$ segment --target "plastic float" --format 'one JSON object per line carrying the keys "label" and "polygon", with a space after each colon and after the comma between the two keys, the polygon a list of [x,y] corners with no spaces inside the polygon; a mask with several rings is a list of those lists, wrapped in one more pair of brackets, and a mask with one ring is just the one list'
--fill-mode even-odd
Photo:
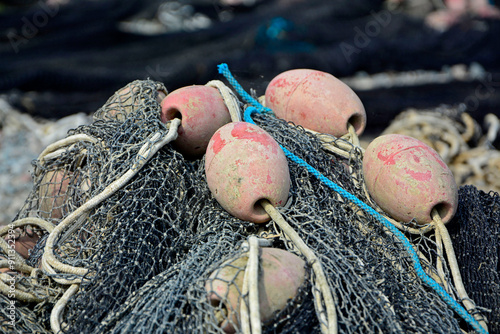
{"label": "plastic float", "polygon": [[[300,287],[305,281],[305,261],[296,255],[281,249],[276,248],[262,247],[260,251],[260,267],[258,281],[258,296],[261,322],[264,326],[275,317],[275,313],[285,308],[289,301],[294,299]],[[226,316],[221,320],[220,327],[227,333],[235,333],[240,326],[240,305],[243,301],[241,293],[244,289],[243,285],[245,270],[240,269],[247,267],[248,255],[243,255],[235,259],[227,261],[211,274],[205,285],[211,305],[222,308]]]}
{"label": "plastic float", "polygon": [[213,195],[224,209],[239,219],[260,223],[267,222],[271,217],[257,204],[259,200],[266,199],[276,206],[283,206],[287,200],[290,187],[290,179],[287,160],[283,152],[276,141],[266,132],[257,126],[244,122],[234,122],[226,125],[217,130],[210,140],[207,149],[205,167],[208,185]]}
{"label": "plastic float", "polygon": [[161,103],[161,120],[165,123],[175,118],[181,119],[181,124],[178,131],[178,137],[173,144],[175,148],[186,156],[192,158],[200,157],[204,154],[209,141],[215,131],[225,124],[231,121],[230,113],[224,102],[222,96],[216,88],[207,86],[194,85],[177,89],[166,96]]}
{"label": "plastic float", "polygon": [[368,191],[380,207],[394,218],[401,221],[407,222],[414,219],[420,224],[429,224],[432,220],[432,210],[436,209],[444,223],[448,222],[456,212],[458,201],[458,190],[452,173],[437,153],[431,148],[419,140],[404,135],[388,134],[377,138],[370,143],[366,150],[363,161],[363,171]]}
{"label": "plastic float", "polygon": [[364,130],[366,125],[366,113],[362,102],[352,89],[329,73],[308,69],[297,69],[284,72],[275,77],[268,85],[265,94],[266,107],[271,108],[278,118],[287,120],[311,130],[339,137],[348,133],[349,124],[353,125],[356,132],[359,136]]}

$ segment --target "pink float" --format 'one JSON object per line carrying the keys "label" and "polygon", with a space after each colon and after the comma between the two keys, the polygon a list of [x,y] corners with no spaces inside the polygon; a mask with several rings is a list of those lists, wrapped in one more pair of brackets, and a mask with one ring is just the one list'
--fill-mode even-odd
{"label": "pink float", "polygon": [[[290,299],[294,298],[305,279],[305,261],[299,257],[282,249],[270,248],[261,248],[260,261],[260,267],[258,288],[259,292],[259,306],[262,325],[272,320],[275,312],[283,310]],[[243,255],[239,258],[223,263],[220,268],[212,273],[205,286],[210,303],[215,306],[222,305],[227,311],[227,317],[218,325],[227,333],[235,333],[239,326],[241,295],[244,275],[248,259],[248,255]]]}
{"label": "pink float", "polygon": [[267,132],[255,125],[243,122],[234,122],[221,127],[212,137],[207,147],[205,168],[208,185],[213,195],[224,209],[239,219],[260,223],[267,222],[271,218],[257,202],[262,199],[266,199],[275,206],[283,206],[287,199],[290,186],[290,179],[288,165],[285,155],[279,145]]}
{"label": "pink float", "polygon": [[[138,109],[144,101],[139,95],[140,94],[140,90],[139,86],[132,83],[115,92],[113,96],[109,98],[106,104],[106,112],[101,112],[101,110],[94,115],[94,119],[113,120],[124,121],[132,114],[138,111]],[[163,88],[157,90],[156,102],[157,101],[159,105],[163,99],[167,96],[166,92]]]}
{"label": "pink float", "polygon": [[363,171],[368,191],[379,206],[391,216],[397,220],[407,222],[414,218],[420,224],[426,224],[432,222],[431,211],[437,209],[443,222],[448,222],[455,214],[458,202],[458,189],[452,173],[436,151],[417,139],[402,135],[390,134],[378,137],[370,143],[366,150],[363,161]]}
{"label": "pink float", "polygon": [[321,71],[306,69],[296,69],[281,73],[270,82],[265,93],[266,107],[271,108],[277,117],[292,122],[305,128],[339,137],[348,133],[348,122],[353,125],[358,135],[363,132],[366,124],[366,115],[364,107],[359,98],[352,89],[332,75]]}
{"label": "pink float", "polygon": [[48,171],[41,180],[41,184],[38,191],[40,199],[39,202],[40,216],[43,218],[61,219],[67,212],[67,203],[69,199],[67,192],[70,185],[70,181],[74,174],[63,169],[58,170]]}
{"label": "pink float", "polygon": [[162,102],[161,120],[165,123],[175,118],[181,118],[181,124],[178,131],[178,136],[173,145],[180,152],[187,157],[194,158],[202,156],[205,152],[206,148],[211,137],[218,128],[231,121],[230,114],[219,92],[216,88],[206,86],[194,85],[181,88],[172,92],[165,97]]}

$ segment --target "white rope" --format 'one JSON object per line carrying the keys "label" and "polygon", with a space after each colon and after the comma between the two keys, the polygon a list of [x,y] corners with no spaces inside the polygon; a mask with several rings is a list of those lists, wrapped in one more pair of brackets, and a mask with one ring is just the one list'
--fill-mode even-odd
{"label": "white rope", "polygon": [[243,298],[242,299],[240,309],[240,316],[241,320],[240,329],[244,334],[250,333],[255,334],[261,334],[260,306],[259,297],[259,247],[272,247],[272,240],[257,237],[253,235],[248,238],[248,242],[243,243],[242,247],[248,249],[248,260],[244,275],[242,289],[242,297],[248,295],[248,307]]}
{"label": "white rope", "polygon": [[50,233],[55,227],[55,225],[43,219],[36,217],[29,217],[25,218],[19,219],[1,228],[0,229],[0,236],[2,236],[8,233],[9,229],[14,228],[20,227],[28,225],[32,225],[37,226],[46,230]]}
{"label": "white rope", "polygon": [[38,157],[38,161],[43,164],[47,160],[56,158],[66,151],[61,148],[80,142],[90,142],[95,144],[99,142],[98,139],[86,134],[77,134],[75,135],[69,136],[53,143],[47,146]]}
{"label": "white rope", "polygon": [[[248,239],[248,260],[244,275],[242,289],[242,297],[240,307],[241,331],[245,334],[260,334],[261,332],[260,310],[259,303],[258,277],[259,273],[259,239],[255,236],[250,236]],[[248,306],[244,299],[247,294],[248,296]]]}
{"label": "white rope", "polygon": [[79,284],[72,284],[54,306],[51,312],[50,319],[50,323],[52,331],[57,334],[61,331],[62,313],[66,305],[71,297],[77,292],[79,288]]}
{"label": "white rope", "polygon": [[[437,210],[433,209],[431,214],[433,219],[434,224],[439,231],[442,241],[446,251],[448,263],[453,279],[454,285],[457,291],[458,295],[462,301],[467,311],[475,310],[476,306],[473,301],[469,298],[463,283],[459,269],[458,264],[451,240],[447,229],[441,219]],[[474,313],[473,316],[486,331],[488,331],[487,325],[483,317],[479,313]]]}
{"label": "white rope", "polygon": [[360,142],[354,126],[350,123],[347,124],[348,130],[349,140],[353,145],[362,149],[360,146]]}
{"label": "white rope", "polygon": [[225,85],[222,81],[216,80],[212,80],[207,83],[206,86],[213,87],[218,89],[230,114],[232,122],[241,122],[241,113],[239,105],[239,101],[230,88]]}
{"label": "white rope", "polygon": [[443,264],[443,248],[442,239],[440,231],[440,229],[436,228],[435,229],[434,234],[435,232],[436,246],[436,268],[439,279],[437,282],[440,282],[443,287],[446,291],[446,292],[450,294],[451,290],[445,275]]}
{"label": "white rope", "polygon": [[43,301],[43,298],[38,297],[31,293],[23,291],[16,285],[16,289],[11,289],[12,280],[16,279],[10,275],[5,273],[0,273],[0,292],[6,296],[13,294],[16,299],[25,302],[39,302]]}
{"label": "white rope", "polygon": [[[247,266],[246,270],[248,270],[248,285],[250,316],[250,321],[252,332],[252,334],[261,334],[261,328],[259,300],[259,291],[258,287],[259,279],[259,241],[257,237],[251,236],[249,239],[249,257]],[[247,272],[244,273],[247,275]]]}
{"label": "white rope", "polygon": [[80,278],[66,279],[55,276],[59,273],[49,264],[48,263],[46,257],[42,256],[41,261],[41,269],[56,282],[62,285],[66,285],[77,284],[81,283],[82,279]]}
{"label": "white rope", "polygon": [[244,298],[248,293],[249,289],[248,279],[250,275],[248,268],[248,263],[244,275],[243,279],[241,295],[240,308],[240,329],[243,334],[251,334],[250,312],[246,302]]}
{"label": "white rope", "polygon": [[490,143],[492,143],[495,141],[500,130],[500,121],[498,117],[493,114],[487,114],[484,119],[484,123],[488,128],[486,136],[486,140]]}
{"label": "white rope", "polygon": [[[34,268],[28,265],[27,265],[25,260],[19,253],[15,251],[15,246],[13,247],[9,245],[7,241],[2,238],[0,238],[0,248],[6,253],[4,254],[8,254],[9,259],[14,261],[14,267],[18,270],[23,272],[30,273]],[[4,264],[3,262],[2,265]]]}

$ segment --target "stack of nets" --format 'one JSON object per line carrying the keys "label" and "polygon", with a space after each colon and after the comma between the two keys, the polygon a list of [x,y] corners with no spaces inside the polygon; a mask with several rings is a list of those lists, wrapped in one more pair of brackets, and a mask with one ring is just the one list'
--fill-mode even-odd
{"label": "stack of nets", "polygon": [[[76,333],[222,333],[221,324],[232,321],[234,330],[240,333],[241,314],[234,321],[229,316],[240,310],[231,308],[227,295],[221,295],[218,304],[208,298],[216,270],[229,266],[237,273],[247,270],[236,259],[247,256],[249,237],[256,236],[271,247],[283,249],[306,259],[274,220],[264,224],[256,224],[235,218],[225,211],[213,197],[206,183],[204,159],[187,160],[168,143],[160,145],[161,140],[172,135],[174,121],[165,124],[160,121],[160,99],[166,91],[161,83],[147,80],[133,82],[110,98],[95,114],[93,123],[70,131],[67,138],[48,147],[34,163],[34,188],[12,226],[21,237],[35,234],[40,238],[24,265],[23,274],[14,274],[17,296],[8,294],[7,274],[2,274],[2,306],[14,302],[15,327],[10,324],[11,311],[1,306],[1,333],[49,333],[53,332]],[[457,333],[473,330],[437,293],[419,278],[409,254],[400,240],[384,226],[320,181],[304,167],[289,161],[291,184],[288,203],[277,209],[313,253],[321,264],[334,305],[325,305],[323,292],[317,288],[319,279],[310,262],[305,265],[305,278],[296,295],[261,325],[263,333],[320,333],[323,329],[337,327],[339,333]],[[267,114],[255,114],[252,119],[278,142],[341,187],[383,214],[366,193],[362,172],[362,151],[345,138],[319,136]],[[448,267],[444,265],[439,276],[435,264],[446,262],[437,247],[432,228],[417,234],[404,232],[420,255],[423,268],[430,276],[439,277],[450,296],[459,302]],[[498,331],[498,309],[487,309],[492,300],[482,296],[483,308],[474,308],[471,313],[483,312]],[[478,193],[461,192],[460,215],[453,224],[467,224],[468,200]],[[480,205],[483,212],[498,211],[498,194],[481,195]],[[487,219],[477,215],[474,222],[498,233],[498,214]],[[239,305],[248,303],[248,294],[238,287],[235,277],[226,284],[236,287]],[[485,267],[498,282],[498,272],[493,259]],[[335,325],[326,315],[327,307],[333,307],[336,314]],[[487,282],[478,283],[471,278],[479,295]],[[414,223],[401,223],[403,231],[411,230]],[[345,153],[337,155],[324,147],[333,147]],[[461,226],[456,238],[468,231]],[[498,241],[490,240],[496,248],[498,265]],[[4,249],[3,256],[9,259],[9,253]],[[478,257],[466,261],[482,261]]]}

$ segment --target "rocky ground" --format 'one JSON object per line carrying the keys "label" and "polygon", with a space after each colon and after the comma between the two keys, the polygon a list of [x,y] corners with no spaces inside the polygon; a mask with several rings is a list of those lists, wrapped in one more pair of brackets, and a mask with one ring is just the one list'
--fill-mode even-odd
{"label": "rocky ground", "polygon": [[68,130],[91,122],[91,117],[83,113],[76,114],[53,121],[33,118],[12,108],[4,99],[0,96],[0,225],[5,225],[11,222],[23,204],[32,188],[31,174],[32,170],[31,161],[37,157],[47,145],[66,136]]}

